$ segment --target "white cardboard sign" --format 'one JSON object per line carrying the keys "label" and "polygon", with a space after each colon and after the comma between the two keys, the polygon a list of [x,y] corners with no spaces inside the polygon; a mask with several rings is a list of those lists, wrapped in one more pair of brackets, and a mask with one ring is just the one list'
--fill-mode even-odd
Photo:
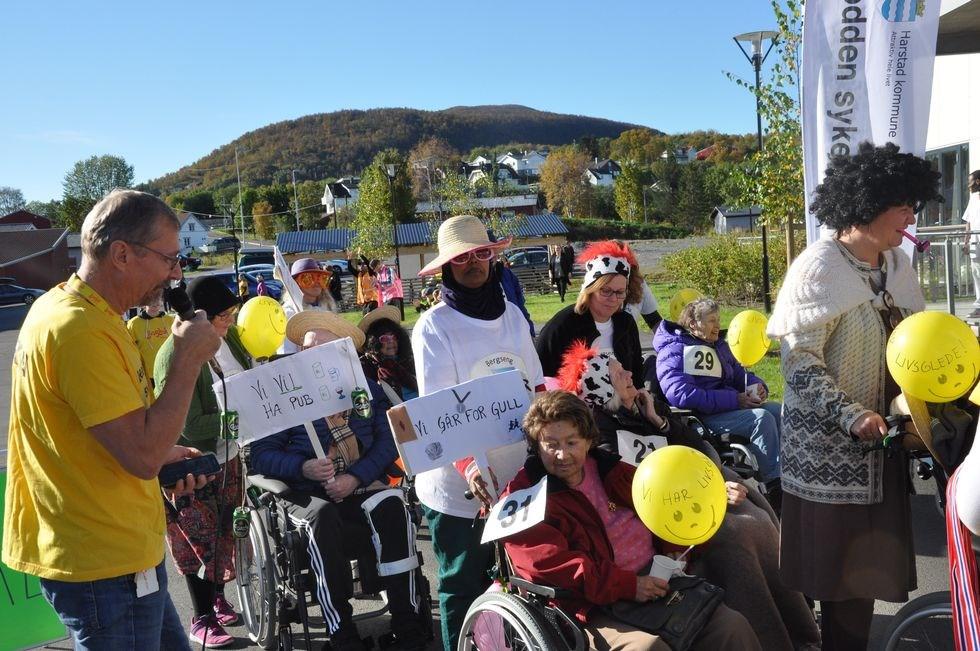
{"label": "white cardboard sign", "polygon": [[[225,384],[228,396],[227,409],[239,412],[239,443],[243,445],[293,426],[309,422],[353,408],[352,391],[355,387],[365,388],[370,399],[370,392],[352,340],[345,338],[281,358],[227,378]],[[212,385],[220,405],[224,405],[221,380]]]}
{"label": "white cardboard sign", "polygon": [[648,454],[668,444],[666,437],[658,435],[644,436],[625,430],[617,430],[618,444],[619,453],[623,461],[637,467]]}
{"label": "white cardboard sign", "polygon": [[296,312],[302,311],[303,307],[302,291],[290,274],[290,267],[286,262],[281,252],[277,247],[273,248],[275,265],[274,276],[279,279],[286,291],[286,296],[282,298],[284,303],[288,298]]}
{"label": "white cardboard sign", "polygon": [[521,532],[544,520],[547,496],[547,474],[538,483],[531,487],[510,493],[507,497],[497,502],[492,508],[487,518],[481,540],[482,544]]}
{"label": "white cardboard sign", "polygon": [[447,389],[407,401],[389,410],[388,417],[399,453],[409,476],[451,464],[457,460],[471,456],[482,458],[487,451],[523,441],[524,433],[521,425],[528,408],[530,399],[521,371],[513,370],[504,373],[478,378]]}

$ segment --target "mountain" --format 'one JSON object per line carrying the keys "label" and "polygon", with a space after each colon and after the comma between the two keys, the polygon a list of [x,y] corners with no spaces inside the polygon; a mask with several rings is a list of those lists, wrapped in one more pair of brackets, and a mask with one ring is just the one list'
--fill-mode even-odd
{"label": "mountain", "polygon": [[405,108],[346,110],[312,115],[272,124],[248,133],[212,152],[194,163],[145,184],[150,190],[163,194],[191,187],[219,188],[236,182],[235,147],[238,146],[242,181],[252,186],[287,181],[295,168],[303,179],[321,179],[361,173],[379,150],[392,147],[406,153],[421,140],[433,136],[442,138],[464,155],[475,147],[490,147],[517,142],[551,145],[569,144],[587,136],[614,138],[624,131],[640,126],[600,118],[545,112],[518,105],[490,105],[486,106],[460,106],[438,111],[427,111]]}

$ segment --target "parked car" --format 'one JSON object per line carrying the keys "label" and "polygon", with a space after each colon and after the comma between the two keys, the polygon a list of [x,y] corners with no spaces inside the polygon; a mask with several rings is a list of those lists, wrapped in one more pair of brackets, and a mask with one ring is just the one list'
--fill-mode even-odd
{"label": "parked car", "polygon": [[341,276],[350,275],[348,272],[347,263],[346,259],[331,259],[324,261],[320,261],[320,266],[331,271],[333,266],[339,267]]}
{"label": "parked car", "polygon": [[239,266],[238,271],[246,273],[257,274],[261,273],[265,279],[271,278],[275,267],[273,264],[252,264],[244,266]]}
{"label": "parked car", "polygon": [[181,268],[188,271],[194,271],[198,269],[203,261],[199,258],[182,254],[178,254],[178,259],[179,259]]}
{"label": "parked car", "polygon": [[546,249],[530,249],[530,248],[515,253],[511,253],[507,258],[510,263],[511,269],[516,271],[520,269],[529,268],[539,269],[543,271],[547,271],[548,265],[548,253]]}
{"label": "parked car", "polygon": [[242,249],[239,254],[239,259],[238,261],[239,267],[257,264],[270,264],[274,265],[275,261],[273,249],[269,248],[252,248],[248,249]]}
{"label": "parked car", "polygon": [[237,237],[233,236],[226,236],[213,239],[207,243],[209,246],[214,247],[213,251],[218,253],[229,252],[235,252],[241,248],[241,244]]}
{"label": "parked car", "polygon": [[31,305],[36,299],[44,294],[44,290],[23,287],[8,283],[0,284],[0,305],[5,305],[22,304]]}
{"label": "parked car", "polygon": [[[270,276],[262,275],[270,297],[279,301],[283,292],[283,284]],[[238,284],[237,277],[234,272],[222,272],[224,273],[210,274],[218,277],[237,297],[238,293]],[[249,287],[249,294],[252,298],[257,295],[256,291],[257,281],[256,274],[246,272],[245,274]]]}

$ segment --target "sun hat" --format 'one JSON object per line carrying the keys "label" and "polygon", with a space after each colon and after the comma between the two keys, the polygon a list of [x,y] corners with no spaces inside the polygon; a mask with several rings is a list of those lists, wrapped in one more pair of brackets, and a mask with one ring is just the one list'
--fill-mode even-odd
{"label": "sun hat", "polygon": [[330,275],[331,272],[321,268],[318,262],[312,258],[300,258],[293,262],[290,269],[290,276],[295,277],[301,273],[314,272]]}
{"label": "sun hat", "polygon": [[359,351],[365,343],[365,335],[359,328],[342,317],[332,312],[319,310],[305,310],[295,314],[289,318],[286,328],[286,336],[294,344],[302,346],[305,334],[312,329],[324,329],[329,331],[340,338],[350,337]]}
{"label": "sun hat", "polygon": [[587,247],[578,257],[577,261],[585,267],[585,272],[580,292],[591,285],[603,275],[619,274],[629,279],[631,267],[638,264],[636,258],[630,247],[611,240],[594,243]]}
{"label": "sun hat", "polygon": [[437,235],[438,256],[423,268],[417,275],[422,276],[431,275],[439,272],[444,264],[450,262],[453,258],[478,249],[487,248],[498,250],[505,248],[511,244],[513,237],[507,237],[493,243],[488,236],[486,227],[476,215],[459,215],[448,219],[440,225]]}
{"label": "sun hat", "polygon": [[204,276],[195,278],[188,284],[187,293],[195,309],[200,309],[205,311],[209,320],[214,319],[217,315],[234,306],[239,305],[239,300],[217,276]]}
{"label": "sun hat", "polygon": [[615,357],[609,352],[599,352],[593,349],[582,339],[574,341],[564,353],[557,377],[560,388],[575,394],[590,406],[603,407],[615,399],[616,390],[610,378],[609,363]]}
{"label": "sun hat", "polygon": [[392,321],[397,325],[401,322],[401,314],[398,308],[392,305],[385,305],[371,311],[360,320],[357,326],[362,332],[366,333],[370,326],[377,321],[385,319]]}

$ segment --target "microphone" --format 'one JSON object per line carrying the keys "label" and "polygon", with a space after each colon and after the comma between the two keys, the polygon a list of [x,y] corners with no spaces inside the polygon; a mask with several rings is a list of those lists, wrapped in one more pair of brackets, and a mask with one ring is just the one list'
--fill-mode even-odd
{"label": "microphone", "polygon": [[195,315],[195,311],[191,302],[185,290],[179,287],[172,287],[165,290],[166,299],[176,312],[181,320],[192,320]]}

